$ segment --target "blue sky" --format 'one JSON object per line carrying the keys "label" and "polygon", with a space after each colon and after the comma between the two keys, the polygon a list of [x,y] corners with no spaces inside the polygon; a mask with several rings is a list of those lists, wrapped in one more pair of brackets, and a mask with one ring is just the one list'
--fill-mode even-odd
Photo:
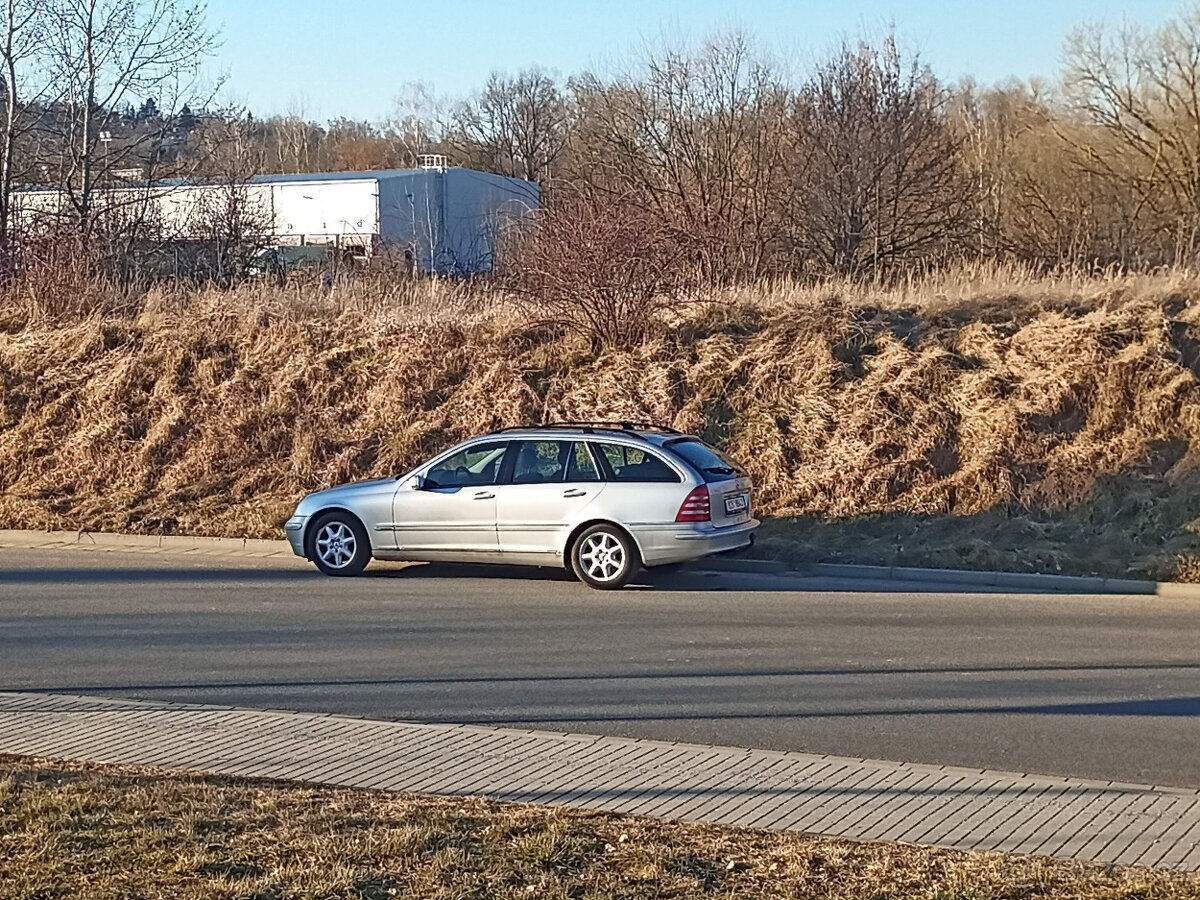
{"label": "blue sky", "polygon": [[863,0],[859,2],[742,0],[737,3],[700,0],[623,0],[566,4],[535,0],[432,2],[376,0],[208,0],[210,24],[221,30],[222,50],[210,66],[213,75],[227,75],[225,94],[261,115],[298,109],[318,121],[341,115],[376,120],[386,115],[401,84],[426,81],[443,95],[460,96],[484,82],[492,70],[515,71],[533,64],[567,75],[586,69],[606,69],[633,57],[647,41],[682,38],[699,39],[716,30],[738,28],[752,34],[762,48],[802,66],[844,36],[877,31],[892,21],[905,45],[916,47],[942,77],[953,80],[969,73],[985,84],[1010,77],[1054,76],[1064,38],[1075,25],[1093,18],[1116,24],[1125,18],[1155,26],[1179,10],[1178,0],[1092,0],[1024,0],[961,2],[942,0]]}

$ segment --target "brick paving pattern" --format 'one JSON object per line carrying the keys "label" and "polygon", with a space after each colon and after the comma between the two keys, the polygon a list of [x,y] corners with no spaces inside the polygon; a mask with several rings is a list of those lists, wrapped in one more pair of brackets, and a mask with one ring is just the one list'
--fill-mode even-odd
{"label": "brick paving pattern", "polygon": [[0,753],[293,780],[307,783],[580,807],[666,819],[799,831],[851,839],[901,841],[958,849],[1008,851],[1107,863],[1200,871],[1200,791],[938,766],[629,739],[467,726],[414,724],[305,713],[34,693],[0,693]]}

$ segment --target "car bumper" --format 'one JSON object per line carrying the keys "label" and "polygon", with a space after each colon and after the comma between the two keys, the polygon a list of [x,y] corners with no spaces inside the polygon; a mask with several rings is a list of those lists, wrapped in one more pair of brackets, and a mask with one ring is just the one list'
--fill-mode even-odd
{"label": "car bumper", "polygon": [[698,525],[675,524],[631,529],[638,543],[644,564],[650,566],[686,561],[746,548],[753,543],[754,535],[760,524],[755,518],[745,522],[722,528],[705,527]]}
{"label": "car bumper", "polygon": [[304,546],[304,527],[307,517],[303,516],[294,516],[289,519],[285,525],[285,531],[289,543],[293,551],[297,556],[306,557]]}

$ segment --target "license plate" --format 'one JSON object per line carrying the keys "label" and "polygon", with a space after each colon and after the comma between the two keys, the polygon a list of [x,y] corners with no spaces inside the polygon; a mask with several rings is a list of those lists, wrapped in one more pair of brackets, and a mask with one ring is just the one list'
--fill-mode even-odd
{"label": "license plate", "polygon": [[748,509],[749,497],[745,494],[731,496],[725,497],[725,509],[727,514],[734,514]]}

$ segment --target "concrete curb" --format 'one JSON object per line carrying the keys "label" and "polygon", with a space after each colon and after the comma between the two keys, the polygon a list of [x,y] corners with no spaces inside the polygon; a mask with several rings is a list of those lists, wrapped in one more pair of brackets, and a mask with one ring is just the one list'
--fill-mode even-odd
{"label": "concrete curb", "polygon": [[[1174,599],[1200,600],[1200,584],[1168,583],[1127,579],[910,567],[823,563],[795,565],[780,561],[737,557],[716,557],[700,562],[699,567],[707,570],[742,574],[779,575],[793,574],[826,578],[906,582],[968,587],[974,586],[1054,593],[1153,595]],[[124,551],[236,556],[248,558],[293,557],[288,541],[163,535],[138,535],[95,532],[53,532],[0,530],[0,548],[35,549],[74,549],[98,551]]]}
{"label": "concrete curb", "polygon": [[[1148,581],[1096,577],[978,571],[911,567],[886,567],[822,563],[812,566],[813,574],[829,577],[850,578],[868,578],[901,581],[918,581],[930,583],[983,586],[1074,593],[1157,594],[1158,584]],[[1195,586],[1199,596],[1200,586]]]}
{"label": "concrete curb", "polygon": [[200,555],[217,554],[267,558],[279,555],[292,555],[289,544],[283,540],[269,540],[163,535],[143,535],[80,531],[76,532],[52,532],[0,530],[0,548],[39,549],[75,549],[101,551],[125,551],[186,553]]}
{"label": "concrete curb", "polygon": [[802,575],[825,578],[909,582],[952,586],[1005,588],[1062,593],[1138,595],[1154,595],[1167,598],[1200,600],[1200,584],[1164,583],[1142,580],[1094,577],[910,567],[823,563],[794,566],[770,560],[714,558],[703,563],[704,567],[712,570],[759,574],[777,574],[789,572]]}

